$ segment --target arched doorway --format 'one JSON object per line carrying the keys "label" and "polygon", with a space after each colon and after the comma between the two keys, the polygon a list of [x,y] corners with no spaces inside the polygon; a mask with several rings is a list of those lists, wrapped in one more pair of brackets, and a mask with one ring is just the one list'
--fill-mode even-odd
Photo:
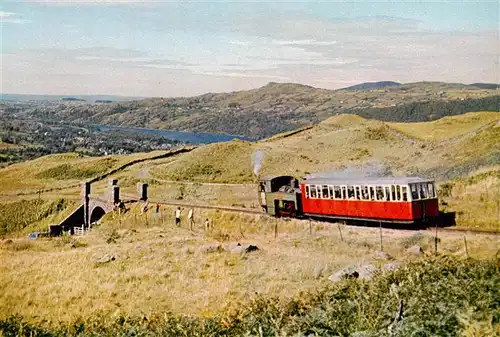
{"label": "arched doorway", "polygon": [[102,207],[96,206],[92,211],[90,218],[90,223],[91,225],[95,222],[102,218],[106,213]]}

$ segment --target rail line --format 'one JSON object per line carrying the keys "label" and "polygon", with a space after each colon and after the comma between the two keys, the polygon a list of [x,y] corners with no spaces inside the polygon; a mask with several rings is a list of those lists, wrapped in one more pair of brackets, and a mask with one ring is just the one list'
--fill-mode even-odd
{"label": "rail line", "polygon": [[[167,200],[149,199],[148,201],[152,204],[157,204],[171,206],[177,206],[187,208],[194,208],[218,210],[223,211],[234,212],[257,215],[262,215],[271,218],[267,213],[256,209],[251,209],[239,207],[225,206],[202,204],[197,204]],[[478,234],[489,235],[493,235],[497,236],[500,235],[500,231],[493,229],[468,228],[464,227],[438,227],[438,232],[448,232]],[[139,202],[138,199],[129,195],[126,195],[131,202]],[[416,231],[434,231],[435,227],[430,227],[422,230],[413,230]],[[397,230],[399,228],[390,228],[393,230]],[[356,228],[356,226],[350,226],[348,227]],[[404,229],[405,231],[409,231],[408,229]]]}

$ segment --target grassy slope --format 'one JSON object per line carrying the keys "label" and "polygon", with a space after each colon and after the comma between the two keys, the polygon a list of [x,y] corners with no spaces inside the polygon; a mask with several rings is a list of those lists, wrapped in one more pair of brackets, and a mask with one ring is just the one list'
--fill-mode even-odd
{"label": "grassy slope", "polygon": [[[266,152],[261,174],[289,174],[301,176],[308,172],[347,170],[361,170],[355,168],[364,166],[366,171],[383,168],[391,169],[394,174],[412,174],[419,173],[441,179],[455,175],[462,175],[479,168],[472,165],[476,162],[482,165],[493,164],[500,152],[500,146],[498,142],[500,129],[494,122],[500,120],[500,113],[491,113],[472,113],[431,123],[424,127],[421,123],[395,124],[368,120],[352,115],[341,115],[333,117],[311,128],[290,136],[276,136],[266,141],[256,143],[234,142],[211,145],[200,148],[193,152],[182,156],[176,163],[153,167],[150,172],[155,178],[181,180],[192,180],[216,182],[250,182],[254,179],[252,173],[251,156],[257,149]],[[451,123],[454,127],[451,138],[444,142],[445,137],[438,131],[428,131],[442,129],[443,125]],[[401,133],[401,129],[412,130],[414,137]],[[425,141],[419,138],[421,134],[427,134]]]}
{"label": "grassy slope", "polygon": [[[169,199],[180,199],[189,202],[256,207],[255,193],[252,186],[222,186],[206,184],[187,184],[182,181],[218,183],[255,183],[251,160],[253,152],[260,150],[265,153],[261,174],[289,174],[301,177],[308,172],[339,170],[344,173],[391,172],[395,174],[419,174],[445,180],[451,177],[464,176],[481,168],[498,164],[500,153],[499,143],[500,131],[498,124],[500,113],[483,112],[448,118],[427,124],[411,123],[404,125],[367,120],[355,115],[337,115],[315,126],[292,135],[279,135],[268,140],[255,143],[236,141],[202,146],[189,153],[170,158],[134,165],[115,175],[120,181],[123,193],[135,196],[136,182],[143,181],[150,182],[150,194],[152,198]],[[0,171],[1,190],[0,195],[4,201],[38,199],[36,192],[38,188],[75,186],[71,188],[44,193],[42,198],[53,201],[58,198],[79,199],[79,183],[82,178],[95,176],[132,159],[155,155],[151,153],[128,156],[117,156],[101,158],[80,158],[73,154],[48,156],[32,161],[10,166]],[[483,217],[479,208],[473,207],[468,216],[459,216],[459,225],[481,224],[491,228],[493,208]],[[440,129],[446,124],[451,127],[448,140],[433,129]],[[107,182],[103,181],[93,186],[94,192],[102,192]],[[422,135],[435,135],[435,138],[422,140]],[[412,137],[400,131],[413,130]],[[463,211],[455,202],[452,209]],[[16,196],[16,194],[30,192],[34,194]],[[171,180],[181,181],[178,183],[167,183]],[[474,200],[482,198],[478,193]],[[469,219],[478,217],[476,222]]]}
{"label": "grassy slope", "polygon": [[0,236],[12,233],[25,233],[36,231],[46,231],[49,224],[53,223],[57,223],[71,213],[77,206],[78,201],[63,199],[47,199],[41,199],[23,200],[5,203],[0,203]]}
{"label": "grassy slope", "polygon": [[[369,288],[341,288],[337,294],[319,292],[306,302],[296,293],[330,285],[327,277],[333,272],[348,265],[376,262],[373,254],[379,249],[379,231],[371,228],[343,228],[343,242],[335,226],[313,223],[311,236],[308,222],[268,219],[264,217],[195,210],[198,226],[194,232],[172,227],[173,207],[163,207],[161,218],[141,215],[138,205],[124,216],[116,219],[112,213],[104,218],[104,226],[73,242],[66,238],[36,241],[18,239],[0,244],[0,320],[14,314],[19,314],[25,319],[54,327],[79,321],[92,330],[92,324],[103,326],[121,317],[151,317],[164,312],[208,316],[235,311],[240,313],[225,320],[234,335],[241,335],[246,331],[258,332],[251,315],[263,319],[262,311],[276,310],[276,317],[287,317],[290,306],[278,304],[296,295],[307,309],[300,318],[258,322],[267,333],[279,326],[289,332],[322,327],[325,335],[386,328],[393,318],[398,296],[402,296],[411,309],[405,305],[405,321],[400,325],[402,337],[418,328],[449,329],[474,331],[480,328],[490,332],[492,311],[498,310],[498,302],[484,302],[493,295],[485,283],[499,280],[484,276],[479,263],[444,260],[437,263],[422,261],[420,266],[402,274],[401,292],[393,298],[387,295],[395,279],[391,275],[369,284]],[[392,125],[343,114],[330,119],[313,128],[288,137],[275,137],[271,140],[257,143],[234,142],[205,146],[183,155],[131,167],[118,174],[125,190],[133,191],[136,180],[151,180],[152,176],[168,179],[211,181],[249,181],[253,179],[250,158],[256,149],[266,151],[263,173],[301,173],[377,163],[389,164],[396,173],[415,169],[426,170],[459,166],[498,151],[498,128],[489,116],[481,123],[471,117],[473,127],[485,126],[479,131],[448,139],[422,140],[404,135]],[[458,219],[468,226],[495,220],[494,192],[499,190],[498,167],[491,167],[472,176],[450,182],[440,188],[447,209],[459,212]],[[16,188],[32,190],[32,183],[47,186],[54,181],[59,187],[72,181],[65,171],[50,170],[68,162],[79,172],[93,171],[106,165],[102,158],[79,158],[70,155],[46,157],[0,170],[1,183],[7,176],[10,180],[5,192],[16,193]],[[249,187],[155,183],[150,190],[160,197],[177,197],[182,185],[185,200],[222,200],[227,204],[243,190],[249,193],[248,198],[239,200],[248,206],[255,196]],[[405,263],[412,258],[404,252],[408,246],[419,244],[428,252],[434,248],[431,233],[420,235],[383,230],[384,250]],[[43,205],[37,205],[36,199],[2,204],[3,210],[14,218],[34,217],[32,229],[45,227],[52,215],[36,216],[44,209],[55,207],[51,199],[61,195],[44,193]],[[203,254],[200,250],[201,245],[215,241],[231,242],[238,241],[257,244],[262,250],[243,256],[224,253]],[[490,236],[467,236],[469,255],[478,258],[493,257],[498,251],[498,239]],[[464,255],[463,234],[440,233],[439,252],[460,256]],[[422,303],[422,297],[446,304],[437,314]],[[199,219],[210,218],[215,228],[207,234],[201,230]],[[102,264],[95,262],[108,253],[116,257],[115,261]],[[473,293],[482,299],[479,310],[475,298],[469,303],[461,300]],[[201,331],[186,321],[174,328]],[[249,302],[257,293],[264,298],[263,302]],[[107,331],[107,335],[116,335],[123,325]],[[359,292],[360,296],[344,302],[338,301]],[[334,317],[341,317],[344,323],[337,321],[326,328]],[[274,239],[274,224],[279,228],[278,240]],[[355,302],[359,310],[347,310]],[[79,187],[67,192],[78,195]],[[26,182],[13,184],[23,176]],[[221,333],[220,321],[214,331]],[[247,307],[254,308],[245,313],[240,311]],[[377,313],[385,307],[382,319]],[[156,324],[167,324],[164,317]],[[456,297],[460,289],[468,292]],[[315,301],[321,297],[328,305]],[[100,182],[97,187],[102,189],[106,182]],[[435,275],[421,280],[422,275]],[[276,304],[269,296],[278,297]],[[455,262],[462,268],[455,270]],[[254,303],[265,303],[260,308]]]}
{"label": "grassy slope", "polygon": [[429,141],[442,141],[469,133],[489,122],[497,121],[500,119],[499,112],[482,112],[480,113],[468,113],[461,115],[450,117],[445,117],[436,121],[416,123],[390,123],[390,126],[406,134],[411,137]]}
{"label": "grassy slope", "polygon": [[[17,313],[31,321],[50,320],[44,324],[57,325],[98,316],[108,319],[121,316],[151,316],[157,313],[172,311],[177,314],[210,316],[233,309],[253,298],[271,296],[286,300],[298,293],[331,284],[327,277],[344,266],[372,263],[379,264],[375,258],[375,251],[379,249],[379,229],[363,228],[342,228],[344,241],[341,242],[337,226],[313,223],[311,236],[307,221],[269,220],[263,217],[209,211],[196,214],[197,218],[209,217],[215,227],[210,233],[203,232],[199,223],[194,232],[184,228],[175,228],[172,221],[173,207],[162,208],[163,217],[139,215],[139,206],[135,208],[122,218],[114,220],[112,215],[107,216],[102,226],[85,237],[76,238],[71,242],[64,238],[36,241],[18,239],[13,242],[0,244],[0,285],[3,290],[0,294],[0,319]],[[429,253],[433,248],[432,233],[417,234],[383,230],[384,249],[399,261],[408,262],[414,258],[404,251],[411,245],[419,244]],[[261,250],[247,255],[232,254],[226,252],[202,253],[201,246],[217,241],[227,242],[245,242],[256,244]],[[498,239],[485,236],[468,236],[468,253],[475,258],[493,257],[497,249]],[[441,253],[464,256],[463,234],[441,233],[439,248]],[[107,254],[115,256],[117,260],[107,263],[95,262]],[[274,223],[279,227],[278,240],[274,239]]]}
{"label": "grassy slope", "polygon": [[0,192],[0,196],[7,196],[27,192],[35,192],[40,189],[51,188],[59,188],[71,185],[78,184],[83,180],[89,179],[105,173],[130,161],[137,159],[149,157],[162,153],[156,150],[155,152],[118,156],[96,157],[83,157],[73,153],[51,155],[42,157],[35,160],[14,164],[0,170],[0,179],[1,185]]}
{"label": "grassy slope", "polygon": [[[114,336],[249,336],[391,336],[400,337],[414,335],[427,336],[431,334],[438,336],[498,336],[499,330],[497,317],[499,292],[497,266],[498,260],[481,261],[446,257],[438,257],[412,263],[398,272],[382,274],[369,282],[350,280],[323,287],[311,292],[302,293],[287,301],[282,301],[274,297],[262,296],[228,312],[211,317],[189,317],[163,312],[148,316],[143,314],[130,317],[120,315],[110,316],[102,315],[82,318],[50,329],[47,321],[40,325],[31,323],[19,317],[12,317],[6,320],[0,320],[0,330],[4,330],[7,336]],[[399,303],[403,303],[402,319],[394,321]]]}
{"label": "grassy slope", "polygon": [[452,180],[440,185],[439,192],[441,200],[441,209],[444,211],[451,211],[456,212],[457,221],[458,225],[466,227],[483,227],[500,230],[500,166],[480,170],[473,175]]}

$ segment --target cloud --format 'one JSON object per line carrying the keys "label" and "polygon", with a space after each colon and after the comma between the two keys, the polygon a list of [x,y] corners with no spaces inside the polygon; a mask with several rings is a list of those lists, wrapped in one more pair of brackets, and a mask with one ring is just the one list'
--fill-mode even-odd
{"label": "cloud", "polygon": [[292,46],[329,46],[334,45],[338,43],[338,41],[320,41],[309,39],[305,39],[307,40],[300,40],[284,41],[276,40],[278,41],[273,41],[272,43],[277,45]]}
{"label": "cloud", "polygon": [[[367,81],[390,80],[409,82],[428,80],[456,82],[497,82],[499,70],[498,59],[498,32],[442,32],[425,29],[419,21],[388,17],[368,17],[345,19],[323,19],[288,16],[279,13],[272,19],[240,14],[229,18],[221,14],[213,25],[206,22],[179,17],[179,22],[171,20],[160,11],[135,11],[130,24],[120,28],[118,36],[105,33],[96,40],[86,37],[91,44],[109,46],[61,50],[56,48],[64,43],[54,45],[53,49],[25,49],[2,54],[3,90],[13,92],[42,92],[48,90],[53,93],[104,93],[137,96],[186,96],[207,92],[242,90],[257,87],[270,81],[283,82],[295,82],[332,89]],[[17,14],[6,12],[1,18],[15,18]],[[141,14],[152,14],[146,21]]]}
{"label": "cloud", "polygon": [[31,21],[23,19],[22,19],[21,15],[17,13],[11,12],[0,11],[0,22],[2,23],[6,23],[21,24],[28,23]]}
{"label": "cloud", "polygon": [[238,88],[242,90],[250,89],[261,86],[270,81],[270,77],[247,74],[236,75],[222,73],[218,71],[213,74],[208,73],[196,73],[183,69],[168,69],[144,67],[126,62],[117,62],[97,59],[90,61],[78,60],[75,51],[53,50],[24,50],[16,52],[2,54],[3,61],[0,65],[2,76],[3,91],[14,93],[39,93],[43,94],[56,93],[65,95],[98,93],[107,94],[121,94],[130,96],[134,93],[140,96],[188,96],[210,92],[226,92]]}
{"label": "cloud", "polygon": [[140,1],[136,0],[20,0],[19,2],[31,3],[47,5],[62,6],[76,6],[87,5],[98,6],[121,5],[125,5],[146,6],[152,4],[160,4],[165,1],[159,0],[144,0]]}
{"label": "cloud", "polygon": [[220,71],[216,72],[202,71],[195,71],[192,73],[203,75],[218,77],[231,77],[243,79],[249,79],[247,78],[258,79],[262,79],[276,81],[291,81],[290,77],[285,76],[273,75],[264,74],[260,73],[246,72],[232,72]]}

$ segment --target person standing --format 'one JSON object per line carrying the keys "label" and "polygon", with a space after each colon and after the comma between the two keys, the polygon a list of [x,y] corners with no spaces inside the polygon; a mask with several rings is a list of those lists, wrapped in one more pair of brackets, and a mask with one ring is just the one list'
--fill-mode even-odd
{"label": "person standing", "polygon": [[177,227],[178,225],[178,228],[181,224],[181,211],[180,207],[177,207],[176,211],[175,212],[175,223]]}
{"label": "person standing", "polygon": [[193,208],[190,208],[188,215],[188,220],[190,228],[190,230],[193,230],[193,226],[195,225],[193,214]]}
{"label": "person standing", "polygon": [[210,223],[208,218],[206,218],[205,223],[205,229],[207,232],[210,228]]}
{"label": "person standing", "polygon": [[158,203],[156,203],[156,216],[159,217],[160,204]]}

